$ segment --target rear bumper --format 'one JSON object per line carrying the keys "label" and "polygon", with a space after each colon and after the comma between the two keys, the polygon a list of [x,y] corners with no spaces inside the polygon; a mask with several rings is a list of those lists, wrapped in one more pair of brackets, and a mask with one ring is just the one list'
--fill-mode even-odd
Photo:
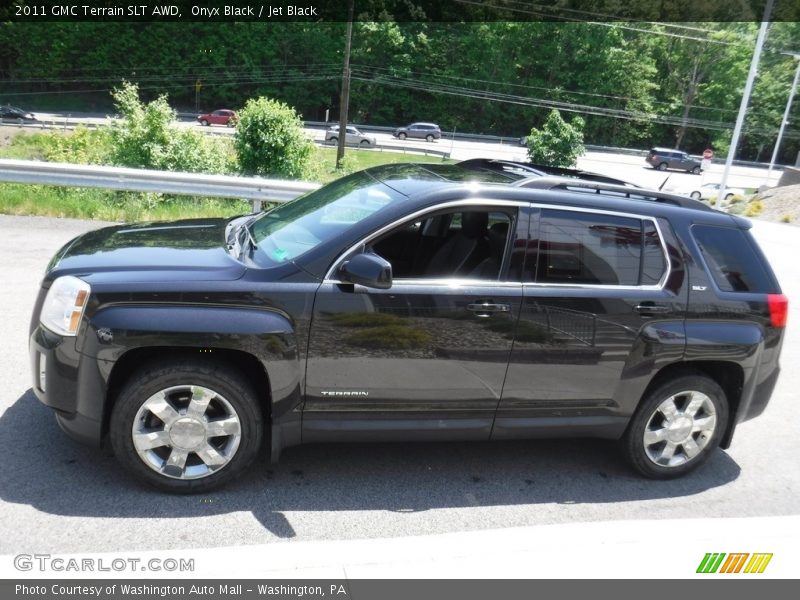
{"label": "rear bumper", "polygon": [[104,434],[103,409],[106,393],[105,379],[101,375],[97,360],[82,354],[76,349],[76,337],[62,337],[38,325],[33,331],[29,341],[29,347],[34,393],[41,402],[55,411],[58,424],[72,438],[82,443],[100,447]]}

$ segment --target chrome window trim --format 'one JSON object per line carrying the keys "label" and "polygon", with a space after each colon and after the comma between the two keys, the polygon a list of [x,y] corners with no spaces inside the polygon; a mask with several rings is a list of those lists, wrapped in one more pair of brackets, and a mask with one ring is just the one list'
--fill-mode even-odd
{"label": "chrome window trim", "polygon": [[395,279],[390,289],[405,285],[413,287],[435,286],[459,288],[464,287],[513,287],[548,288],[591,289],[633,291],[660,291],[664,289],[673,267],[663,233],[657,218],[652,216],[610,210],[552,204],[534,203],[519,201],[469,199],[444,203],[433,207],[427,207],[386,225],[352,245],[335,260],[323,279],[323,284],[334,284],[339,285],[345,283],[332,277],[346,256],[358,248],[367,244],[389,230],[399,225],[413,220],[425,214],[453,207],[466,206],[489,206],[544,209],[616,216],[652,222],[658,234],[662,252],[666,265],[661,279],[658,284],[645,285],[582,284],[484,280],[459,278],[413,279]]}
{"label": "chrome window trim", "polygon": [[[440,204],[433,207],[427,207],[390,223],[375,231],[351,246],[339,255],[327,272],[322,283],[342,283],[332,278],[334,274],[341,265],[345,257],[358,248],[367,244],[389,230],[397,226],[414,220],[423,215],[452,207],[467,206],[491,206],[521,208],[519,207],[528,207],[531,203],[519,201],[485,200],[472,199],[466,200],[452,201]],[[406,280],[398,279],[398,282],[413,280]]]}

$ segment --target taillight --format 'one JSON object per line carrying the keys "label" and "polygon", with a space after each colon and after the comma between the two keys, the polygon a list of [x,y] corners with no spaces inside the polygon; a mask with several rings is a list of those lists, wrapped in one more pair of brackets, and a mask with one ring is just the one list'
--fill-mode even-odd
{"label": "taillight", "polygon": [[782,294],[768,294],[767,298],[772,327],[785,327],[787,321],[788,311],[788,298]]}

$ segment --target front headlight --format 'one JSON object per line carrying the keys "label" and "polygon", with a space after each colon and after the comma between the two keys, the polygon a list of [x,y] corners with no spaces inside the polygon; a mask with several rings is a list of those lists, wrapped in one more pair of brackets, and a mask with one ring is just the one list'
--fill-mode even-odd
{"label": "front headlight", "polygon": [[91,291],[89,284],[74,276],[62,276],[55,280],[49,290],[43,304],[40,316],[40,323],[52,331],[63,336],[75,336]]}

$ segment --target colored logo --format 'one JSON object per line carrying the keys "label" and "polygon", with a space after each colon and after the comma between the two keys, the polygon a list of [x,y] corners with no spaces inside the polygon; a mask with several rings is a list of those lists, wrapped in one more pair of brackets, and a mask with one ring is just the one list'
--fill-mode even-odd
{"label": "colored logo", "polygon": [[696,573],[763,573],[770,561],[773,555],[772,553],[732,553],[728,554],[724,553],[706,553],[697,569]]}

